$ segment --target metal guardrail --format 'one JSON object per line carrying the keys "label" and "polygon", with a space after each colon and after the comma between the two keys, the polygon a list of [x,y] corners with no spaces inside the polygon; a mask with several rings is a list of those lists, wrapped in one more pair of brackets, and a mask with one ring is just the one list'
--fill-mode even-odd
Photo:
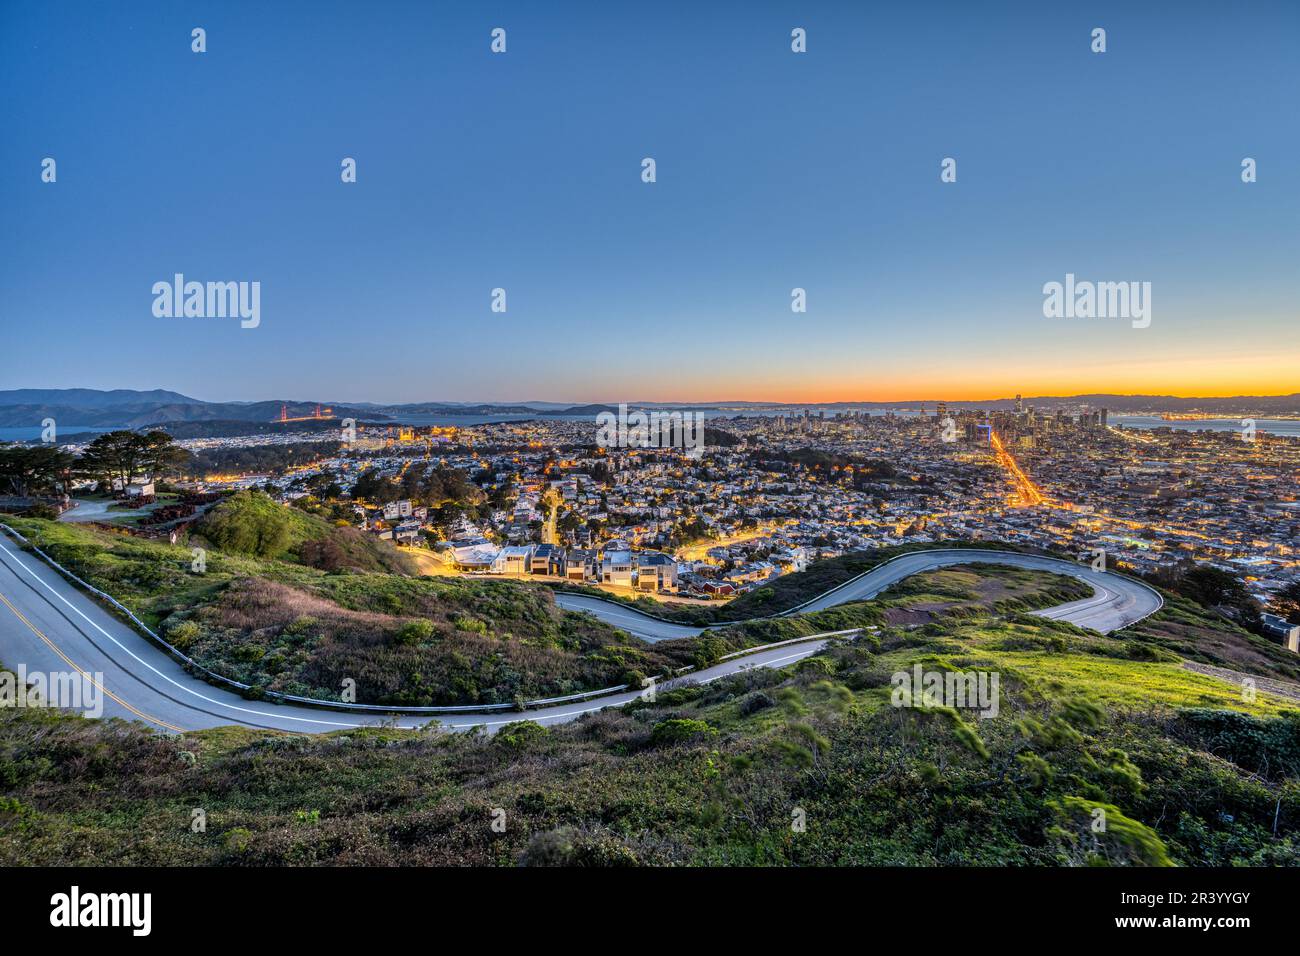
{"label": "metal guardrail", "polygon": [[[607,696],[634,689],[627,684],[562,696],[507,703],[430,706],[397,706],[331,701],[260,689],[214,672],[187,655],[152,630],[132,611],[112,596],[88,583],[61,565],[19,532],[6,524],[0,523],[2,529],[79,587],[102,600],[120,613],[153,643],[179,663],[190,673],[211,683],[263,700],[345,712],[409,716],[485,712],[516,711],[521,713],[537,708]],[[767,620],[788,616],[892,562],[912,555],[964,549],[917,549],[891,558],[791,609],[751,620]],[[864,628],[814,634],[756,646],[720,656],[719,662],[766,651],[778,647],[858,633]],[[1127,575],[1112,571],[1150,590],[1159,602],[1157,608],[1127,626],[1140,622],[1164,606],[1163,597],[1152,587]],[[687,667],[668,675],[656,676],[653,681],[671,680],[687,676],[698,668]],[[605,601],[618,606],[640,611],[618,601]],[[1004,554],[1026,554],[1003,550]],[[988,549],[992,555],[1000,552]]]}
{"label": "metal guardrail", "polygon": [[[1078,563],[1048,554],[992,548],[979,548],[968,545],[958,547],[917,549],[893,556],[795,606],[780,612],[745,619],[714,622],[699,627],[703,631],[756,621],[773,620],[795,615],[805,608],[851,585],[891,563],[919,554],[942,553],[950,551],[979,551],[994,555],[1001,554],[1042,558],[1070,564]],[[688,623],[658,616],[626,602],[557,587],[555,591],[602,602],[636,612],[655,621],[687,627],[694,626]],[[1120,571],[1110,570],[1101,573],[1111,574],[1127,579],[1151,592],[1158,601],[1156,608],[1123,627],[1130,627],[1144,620],[1164,607],[1164,598],[1155,588],[1143,581]],[[1085,581],[1085,575],[1078,575]]]}
{"label": "metal guardrail", "polygon": [[760,645],[723,655],[718,658],[719,662],[765,651],[775,648],[801,643],[805,643],[817,639],[827,639],[860,633],[865,630],[874,630],[874,626],[866,626],[831,632],[826,632]]}
{"label": "metal guardrail", "polygon": [[[753,621],[772,620],[796,614],[806,607],[854,583],[890,563],[914,554],[933,553],[955,550],[985,550],[991,553],[1034,555],[1028,552],[1011,551],[995,548],[979,548],[970,543],[959,547],[918,549],[892,556],[840,583],[786,610],[749,618],[718,621],[700,625],[701,630],[710,630]],[[554,591],[588,598],[632,610],[656,621],[688,627],[694,626],[686,622],[663,617],[643,610],[633,604],[600,595],[595,595],[569,589],[562,582],[551,586]]]}
{"label": "metal guardrail", "polygon": [[[257,689],[256,699],[347,712],[412,716],[499,711],[523,712],[547,706],[588,700],[634,689],[628,683],[611,687],[562,696],[507,703],[432,706],[394,706],[331,701]],[[186,671],[211,683],[238,691],[243,697],[246,692],[256,690],[252,686],[218,674],[195,660],[157,634],[126,606],[65,568],[15,529],[1,522],[0,528],[23,544],[49,565],[78,586],[116,609],[152,642],[184,667]],[[722,656],[718,661],[759,653],[775,647],[856,633],[862,628],[812,635],[769,644],[758,645]],[[687,666],[669,675],[661,675],[652,679],[654,683],[685,677],[699,668]]]}
{"label": "metal guardrail", "polygon": [[217,673],[191,658],[148,627],[135,613],[112,596],[88,583],[59,563],[15,529],[0,522],[2,529],[79,587],[98,598],[119,612],[139,631],[193,675],[220,686],[235,690],[243,696],[253,690],[257,699],[342,711],[413,716],[486,711],[521,710],[589,699],[630,689],[626,684],[559,697],[545,698],[522,702],[522,706],[513,702],[504,703],[436,706],[398,706],[331,701],[260,689]]}
{"label": "metal guardrail", "polygon": [[[968,546],[954,548],[939,548],[919,549],[894,556],[847,581],[803,603],[776,616],[783,616],[792,614],[873,572],[893,562],[916,554],[937,553],[958,550],[982,551],[992,554],[1018,555],[1024,557],[1036,557],[1073,565],[1080,564],[1064,558],[1058,558],[1050,554],[1038,554],[1033,552],[1015,551],[993,548],[980,548]],[[1144,620],[1164,607],[1164,597],[1151,585],[1132,576],[1119,571],[1108,570],[1099,573],[1112,574],[1126,579],[1151,592],[1157,599],[1157,607],[1123,627],[1130,627]],[[1077,577],[1086,582],[1088,577],[1080,572]]]}

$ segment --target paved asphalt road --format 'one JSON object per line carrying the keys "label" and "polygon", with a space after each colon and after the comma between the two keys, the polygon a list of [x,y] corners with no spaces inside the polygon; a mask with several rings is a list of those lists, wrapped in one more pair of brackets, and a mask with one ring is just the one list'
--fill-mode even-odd
{"label": "paved asphalt road", "polygon": [[74,523],[81,522],[102,521],[112,517],[131,516],[145,513],[145,509],[123,510],[116,511],[109,515],[109,507],[117,502],[108,499],[100,500],[90,500],[78,499],[75,507],[62,513],[57,520]]}
{"label": "paved asphalt road", "polygon": [[[307,707],[250,701],[187,674],[177,662],[76,588],[44,562],[19,550],[11,538],[0,532],[0,661],[12,669],[24,664],[29,673],[80,672],[104,690],[104,715],[142,720],[165,731],[179,731],[234,724],[280,730],[320,733],[378,724],[386,715],[359,715]],[[1114,575],[1096,575],[1068,562],[1010,554],[1010,563],[1075,573],[1099,588],[1095,597],[1042,613],[1100,627],[1156,609],[1159,596]],[[626,692],[590,701],[555,705],[522,713],[513,711],[464,712],[435,715],[441,726],[466,729],[480,725],[489,731],[525,717],[544,724],[569,721],[585,713],[629,702],[637,693]],[[946,551],[925,556],[909,554],[906,567],[885,566],[816,602],[818,606],[862,599],[917,570],[969,560],[996,560],[990,552]],[[755,666],[783,666],[817,652],[826,642],[825,638],[776,648],[728,661],[692,675],[694,681],[705,682]],[[652,629],[651,640],[698,630],[659,622],[629,609],[596,601],[594,612],[635,633]],[[401,717],[396,724],[414,728],[426,724],[431,717]],[[563,594],[563,607],[584,600]]]}
{"label": "paved asphalt road", "polygon": [[[385,714],[363,715],[306,707],[250,701],[187,674],[177,662],[76,588],[41,560],[20,551],[12,539],[0,532],[0,661],[12,670],[24,664],[28,673],[79,672],[90,677],[102,674],[104,715],[142,720],[169,732],[235,724],[289,731],[320,733],[379,724]],[[420,727],[435,718],[443,727],[464,728],[483,726],[489,731],[525,717],[543,724],[569,721],[585,713],[627,703],[638,695],[632,691],[591,700],[540,708],[524,713],[512,711],[463,712],[397,719],[399,727]],[[691,676],[703,683],[755,666],[783,666],[817,652],[827,641],[814,640],[796,645],[780,647],[728,661]]]}
{"label": "paved asphalt road", "polygon": [[[1037,612],[1043,616],[1066,621],[1106,633],[1126,626],[1159,609],[1163,602],[1156,591],[1134,580],[1111,572],[1094,572],[1090,566],[1064,560],[1019,553],[976,549],[943,549],[909,553],[886,563],[799,608],[798,614],[823,610],[842,603],[870,599],[892,585],[916,573],[954,564],[977,562],[997,563],[1070,575],[1090,585],[1096,593],[1089,598]],[[587,611],[650,642],[697,635],[702,629],[662,621],[629,607],[579,595],[558,593],[556,599],[560,606],[570,610]]]}

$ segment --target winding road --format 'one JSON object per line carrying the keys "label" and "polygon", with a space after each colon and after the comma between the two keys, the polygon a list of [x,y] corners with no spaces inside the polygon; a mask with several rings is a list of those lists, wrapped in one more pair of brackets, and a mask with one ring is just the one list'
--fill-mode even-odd
{"label": "winding road", "polygon": [[[561,703],[525,711],[462,711],[451,714],[395,717],[384,712],[362,714],[247,699],[188,674],[176,660],[67,581],[62,575],[0,533],[0,661],[11,670],[23,665],[29,673],[79,673],[103,692],[103,716],[140,720],[168,733],[235,724],[274,730],[319,733],[390,723],[403,727],[422,727],[435,718],[439,726],[455,729],[482,727],[490,733],[504,724],[527,718],[543,724],[561,723],[604,708],[629,703],[639,692],[620,692],[581,702]],[[1161,598],[1151,589],[1118,575],[1095,574],[1069,562],[1003,552],[953,551],[916,552],[879,567],[810,603],[805,611],[866,598],[919,570],[974,560],[997,561],[1073,574],[1091,583],[1097,592],[1093,597],[1039,613],[1102,629],[1121,626],[1159,608]],[[699,629],[668,624],[620,605],[561,594],[561,607],[589,611],[650,641],[699,633]],[[787,665],[819,651],[832,638],[821,634],[799,643],[772,647],[725,661],[689,677],[703,684],[750,667]]]}
{"label": "winding road", "polygon": [[[798,607],[777,616],[821,611],[846,602],[867,600],[913,574],[955,564],[983,562],[1058,573],[1077,578],[1093,588],[1094,596],[1036,612],[1045,617],[1065,621],[1105,633],[1125,627],[1158,610],[1164,602],[1155,590],[1136,580],[1111,572],[1092,571],[1091,566],[1054,558],[1004,551],[977,549],[937,549],[910,552],[888,561]],[[568,610],[586,611],[649,642],[695,636],[704,629],[668,622],[622,604],[585,596],[560,592],[556,595],[557,604]]]}

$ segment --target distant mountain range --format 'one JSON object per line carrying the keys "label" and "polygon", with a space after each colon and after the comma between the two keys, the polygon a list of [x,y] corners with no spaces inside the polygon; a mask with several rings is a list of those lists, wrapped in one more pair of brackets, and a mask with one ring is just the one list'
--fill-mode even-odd
{"label": "distant mountain range", "polygon": [[[209,422],[266,424],[279,419],[283,408],[291,419],[311,417],[319,407],[330,407],[335,418],[350,417],[365,421],[401,421],[408,418],[503,415],[553,415],[591,416],[618,408],[609,404],[568,405],[552,402],[490,403],[432,402],[403,404],[343,403],[285,400],[246,402],[208,402],[165,390],[101,390],[79,388],[0,390],[0,427],[34,427],[51,417],[63,428],[132,428],[179,423]],[[1222,398],[1188,398],[1172,396],[1099,394],[1023,398],[1024,403],[1045,410],[1082,407],[1105,408],[1116,414],[1196,413],[1227,416],[1300,417],[1300,393],[1279,396],[1241,396]],[[632,408],[672,408],[707,410],[722,413],[760,409],[797,410],[807,407],[837,409],[934,408],[942,399],[952,408],[1006,409],[1015,406],[1013,398],[979,401],[934,398],[922,400],[885,402],[773,403],[746,401],[696,403],[628,402]]]}
{"label": "distant mountain range", "polygon": [[[52,418],[65,432],[68,427],[105,428],[135,428],[181,422],[222,421],[269,422],[279,417],[283,408],[290,417],[304,417],[314,414],[316,403],[288,401],[213,403],[162,390],[149,391],[73,389],[20,389],[0,392],[0,427],[38,427],[45,418]],[[367,410],[336,405],[332,410],[337,417],[382,418]]]}
{"label": "distant mountain range", "polygon": [[82,388],[68,389],[19,389],[0,391],[0,406],[42,405],[55,404],[71,407],[101,408],[152,403],[161,404],[182,404],[201,405],[206,403],[174,392],[160,389],[145,391],[118,389],[106,391]]}

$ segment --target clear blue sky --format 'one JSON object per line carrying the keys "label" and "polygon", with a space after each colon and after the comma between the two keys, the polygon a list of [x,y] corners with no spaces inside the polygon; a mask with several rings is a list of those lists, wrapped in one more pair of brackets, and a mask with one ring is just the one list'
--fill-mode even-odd
{"label": "clear blue sky", "polygon": [[[0,209],[0,320],[5,356],[0,387],[166,387],[207,399],[441,400],[862,399],[1088,391],[1275,392],[1300,390],[1300,3],[767,3],[0,3]],[[1153,283],[1153,325],[1044,319],[1041,285],[1065,276]],[[262,326],[246,331],[230,320],[154,318],[150,287],[179,271],[191,279],[261,281]],[[359,183],[340,183],[341,157],[357,158]],[[790,53],[790,29],[807,28],[809,53]],[[1242,157],[1259,161],[1259,183],[1240,183]],[[943,157],[958,159],[958,183],[938,182]],[[509,312],[489,311],[490,289],[507,288]],[[489,31],[508,30],[508,53],[491,55]],[[1108,53],[1089,52],[1092,27],[1108,30]],[[793,286],[807,288],[809,312],[790,313]],[[207,29],[208,53],[190,52],[192,27]],[[44,156],[57,158],[58,183],[39,181]],[[658,183],[640,182],[644,156],[657,159]]]}

